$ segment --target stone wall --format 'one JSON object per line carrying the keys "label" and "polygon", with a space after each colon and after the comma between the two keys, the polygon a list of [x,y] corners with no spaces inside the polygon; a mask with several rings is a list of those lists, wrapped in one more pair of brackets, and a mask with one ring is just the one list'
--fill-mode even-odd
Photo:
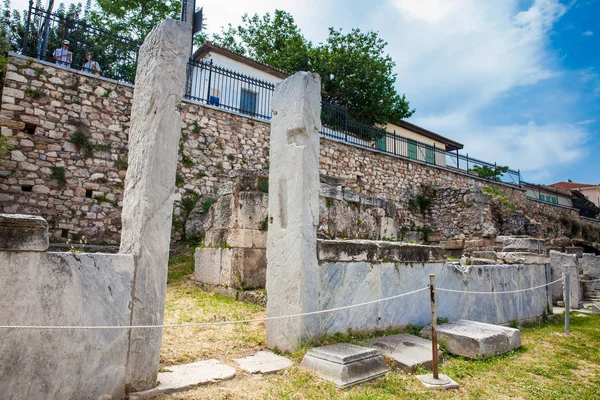
{"label": "stone wall", "polygon": [[[462,291],[500,292],[538,286],[546,284],[546,269],[544,264],[526,263],[495,265],[478,265],[462,266],[457,263],[444,262],[442,247],[367,241],[319,241],[319,306],[321,310],[362,303],[399,295],[426,287],[429,283],[429,274],[436,274],[436,287]],[[512,294],[483,295],[437,291],[437,316],[451,320],[464,319],[500,324],[539,317],[548,311],[548,296],[546,287],[529,292]],[[430,322],[429,291],[422,291],[408,296],[360,307],[322,315],[319,324],[321,334],[332,334],[349,330],[370,331],[404,326],[408,324],[424,325]]]}
{"label": "stone wall", "polygon": [[[0,211],[41,215],[49,221],[53,240],[81,241],[119,243],[123,185],[127,164],[127,145],[133,88],[128,85],[12,55],[9,60],[0,116],[1,133],[11,137],[17,146],[0,164]],[[320,157],[320,174],[343,179],[339,189],[358,193],[365,198],[374,197],[394,203],[398,232],[422,230],[438,233],[437,240],[474,238],[519,233],[548,238],[566,235],[600,241],[600,222],[579,219],[576,211],[526,199],[524,190],[482,180],[451,169],[438,168],[321,138]],[[230,180],[229,172],[239,169],[268,170],[270,123],[183,100],[180,106],[183,124],[180,146],[173,238],[197,237],[198,229],[188,229],[202,205],[198,198],[216,197],[219,188]],[[505,199],[482,193],[486,186],[495,188]],[[365,235],[360,229],[353,229],[358,238]]]}

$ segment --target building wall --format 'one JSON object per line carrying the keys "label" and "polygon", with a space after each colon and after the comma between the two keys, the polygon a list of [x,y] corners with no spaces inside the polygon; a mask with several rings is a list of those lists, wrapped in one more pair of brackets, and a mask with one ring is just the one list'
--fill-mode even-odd
{"label": "building wall", "polygon": [[[548,197],[552,198],[556,198],[556,204],[561,205],[567,207],[573,207],[572,201],[570,197],[560,195],[554,192],[545,191],[541,188],[535,188],[527,187],[526,197],[530,198],[551,203]],[[544,200],[542,200],[540,195],[544,195]]]}
{"label": "building wall", "polygon": [[[0,212],[41,215],[48,220],[53,241],[65,240],[118,243],[121,224],[121,203],[127,156],[127,139],[133,90],[131,86],[11,55],[9,61],[0,114],[1,133],[10,137],[17,147],[0,162]],[[441,233],[444,238],[475,237],[493,234],[493,228],[502,233],[525,232],[541,237],[553,237],[560,234],[561,219],[578,219],[576,211],[528,200],[523,190],[479,179],[473,176],[352,146],[332,140],[321,139],[321,174],[345,179],[343,186],[367,196],[374,196],[396,202],[398,228],[427,228]],[[194,191],[205,197],[216,197],[217,189],[230,180],[229,173],[239,169],[268,169],[270,124],[265,121],[184,100],[180,107],[183,123],[175,209],[174,238],[182,238],[186,212],[181,207],[181,199],[192,199]],[[497,187],[515,207],[516,211],[498,205],[498,200],[479,193],[486,186]],[[69,140],[78,131],[91,142],[90,154]],[[430,198],[431,204],[422,212],[409,205],[420,197]],[[52,167],[65,170],[65,185],[52,177]],[[596,225],[593,220],[580,223]]]}
{"label": "building wall", "polygon": [[591,188],[583,188],[578,190],[583,193],[587,198],[597,206],[600,207],[600,187],[595,187]]}

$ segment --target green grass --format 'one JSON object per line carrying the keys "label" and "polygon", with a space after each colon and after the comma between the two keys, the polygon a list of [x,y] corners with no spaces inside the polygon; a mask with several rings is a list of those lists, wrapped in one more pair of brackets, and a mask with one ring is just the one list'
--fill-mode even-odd
{"label": "green grass", "polygon": [[194,272],[194,252],[196,243],[177,243],[173,248],[174,255],[169,258],[167,283],[170,284],[178,282]]}

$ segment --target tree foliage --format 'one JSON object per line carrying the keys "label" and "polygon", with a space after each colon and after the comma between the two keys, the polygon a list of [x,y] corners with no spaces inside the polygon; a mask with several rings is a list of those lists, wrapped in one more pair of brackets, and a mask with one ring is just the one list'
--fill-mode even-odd
{"label": "tree foliage", "polygon": [[305,38],[296,24],[291,14],[281,10],[276,10],[273,16],[268,13],[261,17],[257,14],[251,17],[245,14],[240,25],[235,28],[231,25],[220,34],[213,35],[212,41],[216,44],[282,70],[292,73],[301,70],[309,70],[320,74],[327,101],[347,108],[352,118],[368,124],[383,124],[410,117],[414,113],[404,95],[398,94],[394,87],[396,76],[393,72],[395,64],[392,59],[385,51],[387,44],[375,31],[363,32],[356,28],[347,33],[330,27],[328,40],[315,46]]}
{"label": "tree foliage", "polygon": [[92,11],[91,16],[92,24],[96,26],[102,26],[113,32],[141,42],[151,30],[156,25],[167,17],[178,19],[181,8],[181,2],[177,0],[96,0],[97,8]]}
{"label": "tree foliage", "polygon": [[482,178],[488,179],[496,181],[500,181],[500,179],[508,170],[508,166],[497,166],[493,168],[486,166],[475,166],[470,170],[477,175]]}

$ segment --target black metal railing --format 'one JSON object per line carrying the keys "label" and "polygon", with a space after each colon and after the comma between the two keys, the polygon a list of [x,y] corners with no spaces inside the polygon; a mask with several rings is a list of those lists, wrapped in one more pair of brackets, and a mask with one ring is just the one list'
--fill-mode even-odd
{"label": "black metal railing", "polygon": [[[475,176],[481,176],[475,171],[487,167],[487,171],[496,171],[500,166],[457,153],[459,151],[448,151],[444,148],[428,144],[387,131],[382,128],[354,121],[350,118],[346,108],[322,101],[321,120],[322,126],[320,132],[321,136],[345,142],[357,146],[434,165],[462,171]],[[275,87],[275,83],[259,79],[215,65],[212,60],[191,62],[188,65],[186,92],[185,97],[191,100],[237,112],[261,119],[270,120],[272,115],[271,108],[271,101]],[[492,180],[520,186],[520,171],[509,169],[493,177],[487,177]]]}
{"label": "black metal railing", "polygon": [[192,100],[223,108],[245,114],[256,118],[271,119],[271,101],[275,86],[273,83],[248,76],[216,65],[210,60],[209,62],[201,61],[188,63],[186,93],[185,97]]}
{"label": "black metal railing", "polygon": [[[100,69],[98,73],[102,76],[130,83],[134,83],[137,60],[137,54],[141,43],[92,26],[85,21],[69,17],[61,13],[53,13],[46,10],[30,6],[27,17],[26,27],[21,47],[22,54],[38,59],[56,63],[63,66],[90,73],[96,73],[96,67],[90,63],[86,65],[85,52],[91,53],[92,59],[99,65]],[[66,55],[57,61],[53,55],[58,50],[59,56],[70,51],[71,57]],[[62,44],[63,40],[69,40],[68,50],[62,50]]]}

